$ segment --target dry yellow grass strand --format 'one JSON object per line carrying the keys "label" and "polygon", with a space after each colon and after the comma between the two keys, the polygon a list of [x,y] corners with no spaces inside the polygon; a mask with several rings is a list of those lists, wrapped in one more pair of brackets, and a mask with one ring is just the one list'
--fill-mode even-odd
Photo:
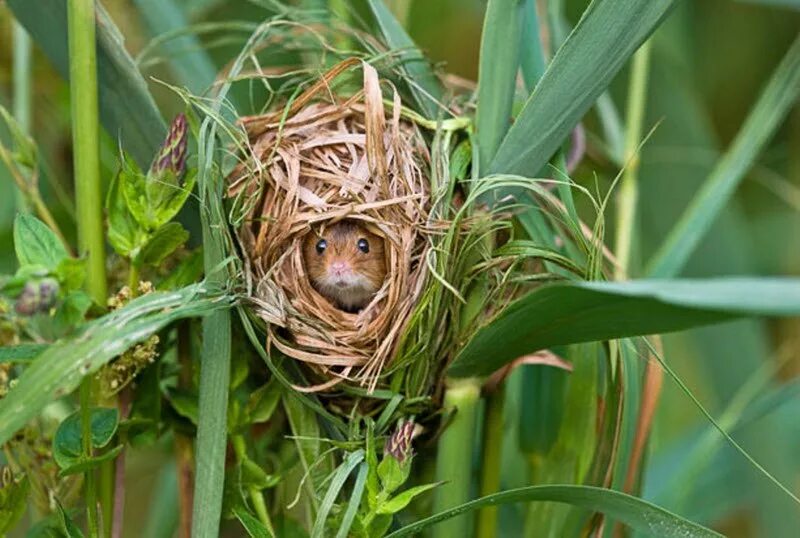
{"label": "dry yellow grass strand", "polygon": [[[352,58],[336,65],[286,107],[264,115],[241,118],[249,140],[248,152],[228,177],[228,193],[244,211],[244,219],[236,234],[244,255],[248,279],[254,283],[251,298],[254,311],[268,324],[267,345],[305,364],[314,384],[299,391],[325,391],[345,381],[375,389],[384,367],[392,360],[429,274],[424,260],[430,245],[427,235],[430,153],[416,125],[401,116],[401,101],[396,91],[368,64]],[[388,273],[384,285],[365,308],[356,314],[341,311],[311,287],[303,262],[302,242],[312,225],[337,222],[343,219],[356,220],[385,241]],[[331,88],[335,81],[360,64],[363,74],[362,89],[348,97],[337,96]],[[384,106],[383,89],[391,90],[391,106]]]}

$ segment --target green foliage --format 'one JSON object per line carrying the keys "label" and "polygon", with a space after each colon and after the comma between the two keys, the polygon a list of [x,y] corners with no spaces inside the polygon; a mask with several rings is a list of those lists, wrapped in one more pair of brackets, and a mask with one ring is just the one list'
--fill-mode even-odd
{"label": "green foliage", "polygon": [[[100,460],[93,457],[91,461],[83,457],[82,450],[81,417],[79,412],[74,412],[62,421],[57,430],[53,440],[53,455],[56,462],[61,468],[63,472],[69,469],[73,469],[79,464],[97,464]],[[105,448],[111,440],[117,430],[119,419],[118,409],[108,408],[91,408],[91,444],[93,448],[100,449]]]}
{"label": "green foliage", "polygon": [[[457,377],[488,375],[510,361],[525,354],[559,345],[669,332],[730,320],[745,316],[794,316],[800,312],[800,283],[792,279],[755,279],[730,278],[722,279],[670,281],[648,280],[615,283],[596,282],[557,284],[536,289],[514,302],[478,331],[450,366],[449,373]],[[497,345],[501,340],[504,344],[501,349]]]}
{"label": "green foliage", "polygon": [[17,258],[21,267],[33,265],[43,267],[51,271],[55,271],[61,262],[67,258],[68,254],[58,237],[43,223],[36,218],[28,214],[21,213],[17,215],[14,225],[14,242]]}
{"label": "green foliage", "polygon": [[29,480],[26,476],[16,477],[9,467],[3,466],[0,469],[0,535],[4,535],[12,531],[20,520],[24,516],[27,506],[27,501],[30,488],[30,484]]}

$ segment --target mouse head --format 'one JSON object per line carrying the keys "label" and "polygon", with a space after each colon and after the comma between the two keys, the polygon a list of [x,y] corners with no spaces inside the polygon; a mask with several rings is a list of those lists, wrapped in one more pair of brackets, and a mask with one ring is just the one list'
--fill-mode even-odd
{"label": "mouse head", "polygon": [[316,228],[306,236],[303,247],[303,253],[307,270],[314,285],[323,293],[336,291],[343,292],[349,291],[373,293],[381,287],[386,274],[384,252],[384,240],[353,221],[343,221],[332,225]]}

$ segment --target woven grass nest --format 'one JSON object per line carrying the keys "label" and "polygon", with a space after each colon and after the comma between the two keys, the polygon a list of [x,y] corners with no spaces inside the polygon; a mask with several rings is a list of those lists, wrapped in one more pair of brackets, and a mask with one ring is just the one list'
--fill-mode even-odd
{"label": "woven grass nest", "polygon": [[[274,347],[306,365],[311,385],[296,388],[307,391],[325,391],[344,381],[374,389],[385,366],[390,362],[400,346],[406,326],[429,276],[425,260],[430,247],[428,222],[430,153],[417,125],[401,116],[400,98],[390,83],[380,80],[376,69],[364,62],[349,59],[329,71],[290,104],[271,113],[240,119],[250,143],[246,155],[228,177],[228,195],[235,198],[244,215],[236,231],[252,286],[252,309],[267,324],[267,349]],[[368,305],[354,314],[337,308],[310,285],[302,254],[303,240],[316,228],[344,220],[357,222],[384,240],[387,274],[383,285]],[[360,63],[363,71],[363,89],[345,97],[337,96],[331,87],[335,80]],[[391,97],[390,104],[384,104],[384,88]]]}

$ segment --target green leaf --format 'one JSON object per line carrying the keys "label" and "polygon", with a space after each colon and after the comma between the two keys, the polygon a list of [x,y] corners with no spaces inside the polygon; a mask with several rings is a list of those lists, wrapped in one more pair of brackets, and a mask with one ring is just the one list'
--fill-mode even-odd
{"label": "green leaf", "polygon": [[248,458],[245,457],[241,463],[241,469],[240,482],[243,487],[253,487],[261,490],[274,487],[280,482],[280,476],[266,473],[260,466]]}
{"label": "green leaf", "polygon": [[[53,441],[53,457],[62,469],[74,464],[82,452],[82,441],[80,412],[76,411],[63,420],[56,431]],[[117,429],[119,417],[118,409],[97,407],[91,409],[91,442],[93,447],[97,449],[105,447],[110,441]]]}
{"label": "green leaf", "polygon": [[157,230],[175,217],[191,193],[196,180],[196,174],[192,171],[188,172],[184,182],[180,184],[172,171],[166,171],[161,174],[161,178],[156,179],[148,175],[126,173],[120,175],[121,188],[128,208],[137,222],[147,230]]}
{"label": "green leaf", "polygon": [[262,423],[268,421],[274,413],[280,400],[281,393],[282,393],[280,384],[273,378],[270,382],[262,386],[251,394],[247,403],[246,410],[250,423]]}
{"label": "green leaf", "polygon": [[243,508],[238,506],[233,509],[234,514],[251,538],[272,538],[273,536],[265,526],[256,518]]}
{"label": "green leaf", "polygon": [[5,443],[49,402],[67,394],[76,388],[84,376],[94,372],[110,360],[174,321],[185,318],[204,316],[211,312],[229,308],[235,298],[218,291],[212,291],[201,283],[177,291],[151,293],[135,299],[125,306],[87,324],[80,334],[60,340],[47,348],[19,377],[16,384],[0,402],[0,444]]}
{"label": "green leaf", "polygon": [[399,512],[405,508],[415,497],[432,489],[442,484],[440,483],[431,483],[412,487],[400,493],[378,507],[377,512],[379,514],[391,515]]}
{"label": "green leaf", "polygon": [[141,251],[135,262],[140,266],[144,265],[157,266],[161,263],[178,248],[188,240],[189,236],[189,232],[178,222],[170,222],[158,229]]}
{"label": "green leaf", "polygon": [[676,331],[748,316],[800,316],[800,279],[776,278],[720,278],[703,280],[645,280],[614,283],[600,282],[565,283],[541,287],[516,300],[477,332],[455,359],[448,372],[452,377],[463,377],[488,375],[517,357],[554,346]]}
{"label": "green leaf", "polygon": [[20,362],[27,362],[33,359],[47,349],[48,345],[46,344],[20,344],[20,345],[0,347],[0,363],[9,362],[13,363]]}
{"label": "green leaf", "polygon": [[431,68],[429,62],[422,54],[382,0],[368,0],[371,11],[387,43],[391,48],[400,50],[403,61],[403,70],[408,74],[408,83],[420,109],[426,116],[432,119],[437,117],[438,106],[437,101],[441,101],[442,95],[441,85]]}
{"label": "green leaf", "polygon": [[53,327],[57,335],[65,335],[72,331],[85,320],[85,316],[92,304],[92,300],[86,292],[80,291],[74,291],[69,293],[58,307],[53,317]]}
{"label": "green leaf", "polygon": [[682,518],[648,502],[617,491],[588,486],[570,485],[547,485],[518,488],[482,497],[416,522],[389,534],[386,538],[398,538],[418,535],[423,529],[440,522],[488,506],[522,502],[541,501],[563,503],[605,514],[646,535],[664,538],[691,536],[695,538],[718,538],[723,535]]}
{"label": "green leaf", "polygon": [[661,22],[675,2],[671,0],[655,2],[648,0],[620,0],[616,2],[594,0],[586,10],[578,24],[557,53],[498,149],[497,153],[487,170],[490,174],[509,173],[535,177],[617,73],[639,46]]}
{"label": "green leaf", "polygon": [[198,412],[197,395],[177,389],[172,391],[171,390],[168,398],[174,409],[179,415],[191,421],[194,425],[198,425]]}
{"label": "green leaf", "polygon": [[124,445],[118,445],[112,449],[104,452],[99,455],[95,455],[89,458],[85,458],[80,456],[64,466],[58,474],[62,477],[75,474],[82,474],[89,470],[98,468],[103,463],[114,459],[124,450]]}
{"label": "green leaf", "polygon": [[524,0],[488,0],[481,39],[476,120],[476,128],[478,143],[480,169],[487,169],[511,123],[512,107],[515,92],[520,53],[520,42],[525,4]]}
{"label": "green leaf", "polygon": [[[14,529],[14,528],[24,515],[26,511],[30,489],[30,482],[27,476],[23,476],[17,480],[12,477],[8,483],[3,483],[3,477],[0,477],[0,537]],[[4,467],[0,467],[0,471],[9,469]]]}
{"label": "green leaf", "polygon": [[55,269],[55,276],[61,285],[62,289],[67,292],[77,290],[81,288],[85,280],[86,272],[86,260],[69,257],[64,257]]}
{"label": "green leaf", "polygon": [[75,524],[66,512],[60,502],[56,499],[57,513],[60,531],[64,533],[65,538],[84,538],[84,534],[82,532]]}
{"label": "green leaf", "polygon": [[779,65],[730,146],[688,206],[662,245],[653,257],[647,271],[648,276],[665,278],[678,275],[693,252],[733,195],[737,186],[754,163],[759,154],[781,124],[784,117],[793,107],[800,91],[800,37],[797,37]]}
{"label": "green leaf", "polygon": [[181,261],[156,287],[160,290],[169,290],[187,286],[195,282],[203,276],[203,253],[201,247],[192,252],[189,256]]}
{"label": "green leaf", "polygon": [[147,233],[132,215],[120,186],[123,182],[123,177],[134,175],[141,175],[137,165],[126,155],[124,155],[121,169],[110,183],[106,201],[106,208],[108,219],[108,240],[117,253],[127,258],[135,258],[147,240]]}
{"label": "green leaf", "polygon": [[330,485],[322,502],[313,528],[311,534],[311,538],[322,538],[325,534],[325,525],[328,515],[333,507],[335,501],[343,487],[345,482],[354,469],[364,460],[365,453],[363,449],[359,449],[348,454],[344,461],[335,472],[331,480]]}
{"label": "green leaf", "polygon": [[30,214],[20,213],[15,219],[13,232],[16,255],[20,266],[37,265],[45,267],[54,272],[62,260],[68,257],[68,253],[56,234],[42,222]]}
{"label": "green leaf", "polygon": [[359,466],[359,468],[349,501],[337,533],[336,538],[347,538],[361,504],[362,499],[366,486],[368,471],[368,466],[367,462],[362,462]]}
{"label": "green leaf", "polygon": [[[100,114],[103,125],[112,138],[120,141],[142,167],[147,167],[166,134],[166,126],[141,74],[125,48],[123,37],[103,7],[97,4],[97,54]],[[68,79],[68,59],[66,1],[62,0],[8,0],[7,4],[16,18],[25,28],[64,79]]]}
{"label": "green leaf", "polygon": [[390,494],[399,488],[408,478],[411,468],[411,459],[409,458],[401,463],[393,456],[386,454],[383,458],[378,466],[377,470],[384,492]]}

